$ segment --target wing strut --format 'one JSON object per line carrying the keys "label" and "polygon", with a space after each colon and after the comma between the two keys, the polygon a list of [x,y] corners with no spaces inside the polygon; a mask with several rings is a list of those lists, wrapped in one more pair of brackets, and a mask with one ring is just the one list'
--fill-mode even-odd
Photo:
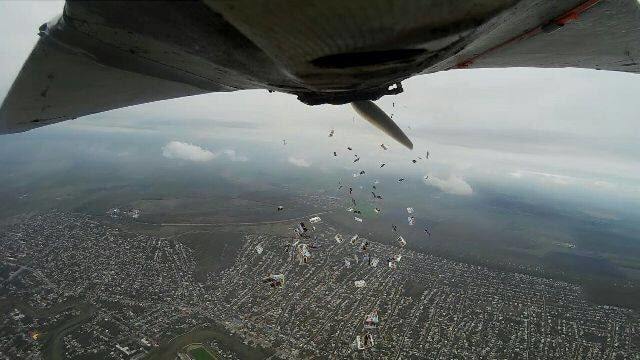
{"label": "wing strut", "polygon": [[387,114],[371,101],[358,101],[350,103],[356,111],[356,112],[366,120],[409,149],[413,149],[413,145],[411,141],[400,128]]}

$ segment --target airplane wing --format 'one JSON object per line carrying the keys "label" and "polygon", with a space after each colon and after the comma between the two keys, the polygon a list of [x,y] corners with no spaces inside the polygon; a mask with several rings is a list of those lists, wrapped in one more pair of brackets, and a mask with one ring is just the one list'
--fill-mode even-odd
{"label": "airplane wing", "polygon": [[[292,0],[202,0],[179,2],[138,1],[134,2],[67,0],[61,16],[40,27],[39,40],[0,107],[0,132],[16,132],[107,110],[159,100],[205,93],[251,89],[265,89],[293,94],[306,104],[339,104],[371,100],[403,91],[400,82],[412,76],[459,68],[510,67],[579,67],[640,73],[640,6],[637,0],[353,0],[296,1]],[[370,121],[377,125],[383,120],[371,112]]]}
{"label": "airplane wing", "polygon": [[[76,51],[42,37],[38,42],[27,60],[4,101],[0,110],[0,132],[19,132],[85,115],[152,101],[205,93],[205,89],[192,85],[137,73],[110,66],[104,66],[85,54]],[[228,90],[223,86],[219,86],[217,90]]]}
{"label": "airplane wing", "polygon": [[635,0],[608,0],[554,1],[540,0],[520,3],[503,16],[496,17],[482,32],[482,36],[451,58],[429,70],[434,71],[450,68],[490,68],[523,67],[556,68],[569,67],[640,73],[640,3]]}
{"label": "airplane wing", "polygon": [[206,93],[269,87],[253,77],[256,68],[262,75],[261,80],[278,83],[280,74],[272,75],[273,63],[260,51],[202,2],[89,2],[67,1],[62,15],[41,26],[39,30],[39,39],[0,107],[0,133],[18,132],[94,113],[160,100]]}

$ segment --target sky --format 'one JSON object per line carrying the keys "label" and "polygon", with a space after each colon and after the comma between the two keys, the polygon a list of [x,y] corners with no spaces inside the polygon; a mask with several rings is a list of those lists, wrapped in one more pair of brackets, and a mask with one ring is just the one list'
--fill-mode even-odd
{"label": "sky", "polygon": [[[379,100],[377,104],[390,113],[416,145],[412,152],[403,148],[358,117],[349,106],[307,106],[297,101],[292,95],[254,91],[202,95],[141,105],[89,116],[20,134],[0,136],[0,143],[28,141],[30,136],[44,136],[50,133],[64,133],[74,137],[101,134],[92,146],[116,157],[136,151],[147,151],[159,161],[189,161],[203,165],[223,159],[249,165],[259,156],[256,149],[270,149],[271,155],[264,158],[296,168],[350,166],[351,160],[334,161],[332,154],[337,148],[341,159],[345,158],[346,146],[351,146],[360,151],[363,167],[380,163],[381,142],[391,147],[384,160],[404,164],[393,169],[431,177],[424,185],[458,196],[474,196],[476,184],[490,184],[498,190],[504,188],[537,191],[570,198],[590,198],[595,203],[604,201],[640,204],[640,135],[638,97],[640,93],[640,75],[580,69],[541,69],[513,68],[499,69],[456,70],[415,77],[404,82],[404,93]],[[37,26],[61,13],[63,1],[0,1],[0,29],[3,45],[0,50],[0,97],[4,96],[37,39]],[[122,136],[153,138],[160,144],[151,149],[130,148],[122,145]],[[410,160],[425,155],[428,150],[430,154],[429,165],[413,166]],[[335,128],[335,136],[329,140],[328,132]]]}

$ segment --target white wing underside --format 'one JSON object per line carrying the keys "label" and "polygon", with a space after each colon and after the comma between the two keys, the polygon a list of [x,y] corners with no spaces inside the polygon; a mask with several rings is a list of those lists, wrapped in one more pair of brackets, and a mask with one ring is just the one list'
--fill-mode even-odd
{"label": "white wing underside", "polygon": [[[334,93],[336,88],[354,88],[375,78],[366,74],[382,74],[381,86],[394,77],[393,68],[397,65],[399,81],[411,76],[458,68],[547,67],[576,67],[638,73],[640,68],[640,8],[637,0],[596,0],[576,18],[552,32],[537,32],[531,36],[521,36],[586,3],[579,0],[508,0],[476,1],[482,5],[509,6],[471,29],[460,32],[458,41],[449,36],[442,41],[420,40],[420,33],[408,31],[406,22],[420,28],[423,15],[414,13],[429,5],[445,14],[452,7],[449,0],[412,1],[373,0],[350,6],[342,14],[339,0],[327,0],[322,7],[315,3],[288,1],[260,3],[240,1],[231,7],[227,1],[207,1],[190,3],[192,8],[172,17],[175,21],[170,30],[149,25],[136,29],[135,14],[118,15],[122,10],[112,3],[67,2],[63,18],[49,23],[0,107],[0,133],[18,132],[98,112],[160,100],[212,92],[261,88],[297,94],[303,91]],[[314,60],[348,52],[387,50],[398,36],[394,23],[405,32],[404,41],[413,41],[411,48],[448,42],[444,48],[415,61],[415,68],[401,62],[366,67],[336,68],[314,67]],[[156,9],[162,14],[162,7],[179,7],[174,3],[136,3],[141,10]],[[277,29],[286,29],[293,32],[283,38]]]}

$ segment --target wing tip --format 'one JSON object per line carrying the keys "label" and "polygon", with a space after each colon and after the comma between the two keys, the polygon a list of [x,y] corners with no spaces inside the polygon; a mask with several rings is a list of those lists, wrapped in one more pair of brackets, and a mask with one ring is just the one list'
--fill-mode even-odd
{"label": "wing tip", "polygon": [[408,138],[406,142],[401,142],[402,144],[410,150],[413,150],[414,145],[413,144]]}

